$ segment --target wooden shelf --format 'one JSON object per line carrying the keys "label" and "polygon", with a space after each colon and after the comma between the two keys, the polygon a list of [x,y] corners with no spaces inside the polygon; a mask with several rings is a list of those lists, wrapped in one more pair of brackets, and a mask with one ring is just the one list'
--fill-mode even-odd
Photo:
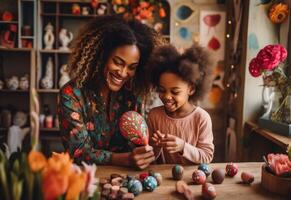
{"label": "wooden shelf", "polygon": [[2,89],[1,88],[0,93],[29,93],[29,90],[20,90],[18,89],[16,90]]}
{"label": "wooden shelf", "polygon": [[59,93],[59,89],[37,89],[37,92],[42,93]]}
{"label": "wooden shelf", "polygon": [[38,51],[41,53],[58,53],[65,54],[69,54],[73,51],[69,50],[70,51],[62,50],[55,49],[51,50],[42,49]]}
{"label": "wooden shelf", "polygon": [[258,134],[269,140],[274,143],[280,146],[281,148],[286,149],[290,143],[291,146],[291,138],[289,137],[284,136],[277,134],[265,129],[259,127],[256,123],[252,122],[246,122],[245,126],[250,129],[252,134]]}
{"label": "wooden shelf", "polygon": [[19,22],[17,21],[2,21],[1,19],[0,24],[17,24]]}
{"label": "wooden shelf", "polygon": [[44,16],[53,17],[59,16],[57,17],[73,18],[93,18],[98,16],[99,15],[93,14],[83,15],[81,14],[77,15],[77,14],[61,13],[43,13],[40,15]]}
{"label": "wooden shelf", "polygon": [[[91,3],[91,0],[40,0],[43,2],[51,2],[66,3]],[[107,0],[100,0],[97,2],[102,3],[107,3]]]}
{"label": "wooden shelf", "polygon": [[34,39],[34,36],[21,36],[21,39]]}
{"label": "wooden shelf", "polygon": [[55,127],[53,128],[40,128],[40,131],[45,132],[55,132],[60,131],[60,129]]}
{"label": "wooden shelf", "polygon": [[0,47],[0,51],[6,51],[10,52],[8,51],[13,52],[29,52],[33,50],[32,48],[10,48]]}

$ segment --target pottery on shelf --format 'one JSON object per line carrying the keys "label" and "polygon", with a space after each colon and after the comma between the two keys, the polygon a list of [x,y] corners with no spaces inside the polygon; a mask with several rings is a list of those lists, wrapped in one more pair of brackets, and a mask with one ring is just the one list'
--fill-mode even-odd
{"label": "pottery on shelf", "polygon": [[53,64],[52,57],[49,57],[47,62],[46,65],[46,71],[45,75],[41,80],[41,87],[45,89],[51,89],[53,86]]}
{"label": "pottery on shelf", "polygon": [[55,37],[53,31],[54,29],[51,23],[50,22],[45,26],[45,30],[44,39],[45,49],[49,50],[53,49],[53,45],[55,40]]}
{"label": "pottery on shelf", "polygon": [[30,75],[26,74],[24,76],[20,78],[19,84],[19,88],[22,90],[28,90],[29,86],[29,76]]}
{"label": "pottery on shelf", "polygon": [[17,90],[19,86],[19,80],[17,76],[13,76],[10,78],[6,79],[6,85],[9,90]]}
{"label": "pottery on shelf", "polygon": [[63,50],[67,50],[67,51],[69,50],[68,46],[71,41],[72,41],[73,37],[73,33],[69,31],[66,29],[62,28],[60,31],[59,35],[59,39],[61,44],[61,47],[58,49]]}
{"label": "pottery on shelf", "polygon": [[59,88],[60,88],[69,81],[70,81],[70,79],[67,69],[67,64],[65,64],[61,66],[60,72],[61,76],[59,80]]}

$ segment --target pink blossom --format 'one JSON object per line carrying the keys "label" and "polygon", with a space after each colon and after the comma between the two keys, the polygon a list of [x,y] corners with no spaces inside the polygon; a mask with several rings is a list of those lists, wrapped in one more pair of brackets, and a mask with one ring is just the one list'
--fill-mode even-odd
{"label": "pink blossom", "polygon": [[88,165],[84,162],[82,162],[82,163],[84,167],[85,172],[87,175],[85,190],[85,191],[88,195],[88,197],[93,197],[94,193],[95,192],[97,188],[98,180],[99,179],[95,178],[95,173],[97,168],[95,164],[91,165]]}
{"label": "pink blossom", "polygon": [[76,112],[72,112],[71,115],[72,119],[76,120],[80,120],[80,114]]}
{"label": "pink blossom", "polygon": [[268,162],[273,170],[274,170],[277,175],[279,175],[283,174],[287,172],[291,172],[291,162],[288,157],[287,155],[283,154],[268,154],[267,158],[268,160]]}
{"label": "pink blossom", "polygon": [[249,66],[249,70],[250,74],[254,77],[257,77],[261,75],[261,71],[260,66],[258,63],[257,59],[255,58],[253,58],[250,63]]}

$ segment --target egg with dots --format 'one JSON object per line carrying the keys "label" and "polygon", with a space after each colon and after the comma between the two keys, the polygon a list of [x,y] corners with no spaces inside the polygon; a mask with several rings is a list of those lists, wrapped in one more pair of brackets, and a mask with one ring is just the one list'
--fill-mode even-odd
{"label": "egg with dots", "polygon": [[123,136],[124,137],[136,145],[142,146],[144,145],[148,145],[149,136],[148,127],[144,118],[138,113],[134,111],[130,111],[126,112],[120,117],[119,124],[120,131]]}
{"label": "egg with dots", "polygon": [[215,198],[217,195],[215,187],[210,183],[206,183],[202,185],[202,194],[203,198],[207,200],[211,200]]}
{"label": "egg with dots", "polygon": [[204,172],[203,171],[198,169],[199,170],[195,170],[192,175],[192,179],[195,185],[196,184],[204,184],[206,181],[206,176]]}
{"label": "egg with dots", "polygon": [[241,175],[242,182],[246,184],[251,184],[254,180],[254,176],[250,173],[246,172],[242,172]]}
{"label": "egg with dots", "polygon": [[226,175],[230,177],[233,177],[237,174],[238,170],[238,166],[234,163],[228,163],[226,166]]}

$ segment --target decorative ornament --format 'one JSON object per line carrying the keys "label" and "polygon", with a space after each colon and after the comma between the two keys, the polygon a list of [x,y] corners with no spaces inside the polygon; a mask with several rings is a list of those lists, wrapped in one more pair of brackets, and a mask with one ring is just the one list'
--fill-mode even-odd
{"label": "decorative ornament", "polygon": [[157,188],[158,184],[156,179],[154,177],[150,176],[149,176],[145,178],[143,182],[143,186],[145,190],[153,192],[151,191],[153,191]]}
{"label": "decorative ornament", "polygon": [[251,174],[246,172],[242,172],[241,175],[242,182],[246,184],[251,184],[254,180],[254,176]]}
{"label": "decorative ornament", "polygon": [[238,170],[238,166],[234,163],[228,163],[226,166],[226,175],[232,177],[233,177],[237,174]]}
{"label": "decorative ornament", "polygon": [[9,11],[4,11],[2,15],[2,20],[5,21],[12,21],[13,19],[13,14]]}
{"label": "decorative ornament", "polygon": [[29,86],[29,75],[27,74],[25,75],[24,76],[20,78],[19,84],[19,88],[22,90],[28,90]]}
{"label": "decorative ornament", "polygon": [[208,164],[203,163],[198,166],[198,170],[200,170],[204,172],[207,177],[211,174],[211,169]]}
{"label": "decorative ornament", "polygon": [[156,178],[158,186],[162,184],[163,178],[161,174],[159,173],[155,173],[154,172],[153,177]]}
{"label": "decorative ornament", "polygon": [[219,184],[220,184],[224,181],[225,175],[224,171],[221,169],[214,169],[212,173],[212,179],[214,183]]}
{"label": "decorative ornament", "polygon": [[139,179],[142,183],[145,179],[146,178],[149,176],[149,173],[147,172],[143,172],[139,174]]}
{"label": "decorative ornament", "polygon": [[67,64],[65,64],[61,66],[60,72],[61,76],[59,82],[59,88],[60,88],[68,82],[70,81],[70,77],[68,73]]}
{"label": "decorative ornament", "polygon": [[69,50],[68,46],[71,41],[72,41],[73,37],[73,33],[64,28],[63,27],[60,31],[59,36],[60,42],[62,46],[58,49],[67,51]]}
{"label": "decorative ornament", "polygon": [[202,194],[203,198],[207,200],[211,200],[215,198],[217,194],[216,191],[215,186],[210,183],[205,183],[204,185],[203,183],[202,190]]}
{"label": "decorative ornament", "polygon": [[45,26],[45,30],[44,39],[45,49],[49,50],[53,49],[53,45],[54,43],[55,37],[53,32],[54,28],[50,22]]}
{"label": "decorative ornament", "polygon": [[17,90],[19,86],[19,80],[17,76],[13,76],[10,78],[6,79],[6,85],[9,90]]}
{"label": "decorative ornament", "polygon": [[129,181],[128,184],[128,191],[132,193],[136,196],[140,194],[143,190],[143,188],[142,184],[139,180],[135,179],[133,179]]}
{"label": "decorative ornament", "polygon": [[177,180],[181,180],[183,178],[183,174],[184,168],[180,165],[175,165],[172,169],[172,173],[173,179]]}
{"label": "decorative ornament", "polygon": [[9,48],[13,48],[17,45],[15,45],[17,37],[17,25],[15,24],[10,24],[8,30],[5,30],[1,32],[0,45],[1,46],[3,46]]}
{"label": "decorative ornament", "polygon": [[123,114],[120,119],[119,124],[120,130],[122,135],[127,139],[133,143],[137,145],[148,145],[148,140],[149,136],[148,129],[145,119],[138,113],[134,111],[128,111]]}
{"label": "decorative ornament", "polygon": [[51,89],[53,86],[53,64],[52,57],[49,57],[46,64],[46,71],[45,75],[41,81],[41,87],[45,89]]}
{"label": "decorative ornament", "polygon": [[270,20],[274,23],[281,23],[286,19],[287,19],[289,11],[289,9],[288,4],[282,3],[277,3],[272,5],[269,11],[269,16]]}
{"label": "decorative ornament", "polygon": [[192,175],[192,179],[195,185],[196,184],[204,184],[206,181],[206,176],[204,172],[203,171],[198,169],[199,170],[195,170]]}
{"label": "decorative ornament", "polygon": [[71,8],[71,10],[72,14],[76,15],[80,15],[81,13],[81,8],[79,4],[75,3],[74,3]]}
{"label": "decorative ornament", "polygon": [[91,0],[91,6],[96,9],[98,7],[99,1],[97,0]]}

